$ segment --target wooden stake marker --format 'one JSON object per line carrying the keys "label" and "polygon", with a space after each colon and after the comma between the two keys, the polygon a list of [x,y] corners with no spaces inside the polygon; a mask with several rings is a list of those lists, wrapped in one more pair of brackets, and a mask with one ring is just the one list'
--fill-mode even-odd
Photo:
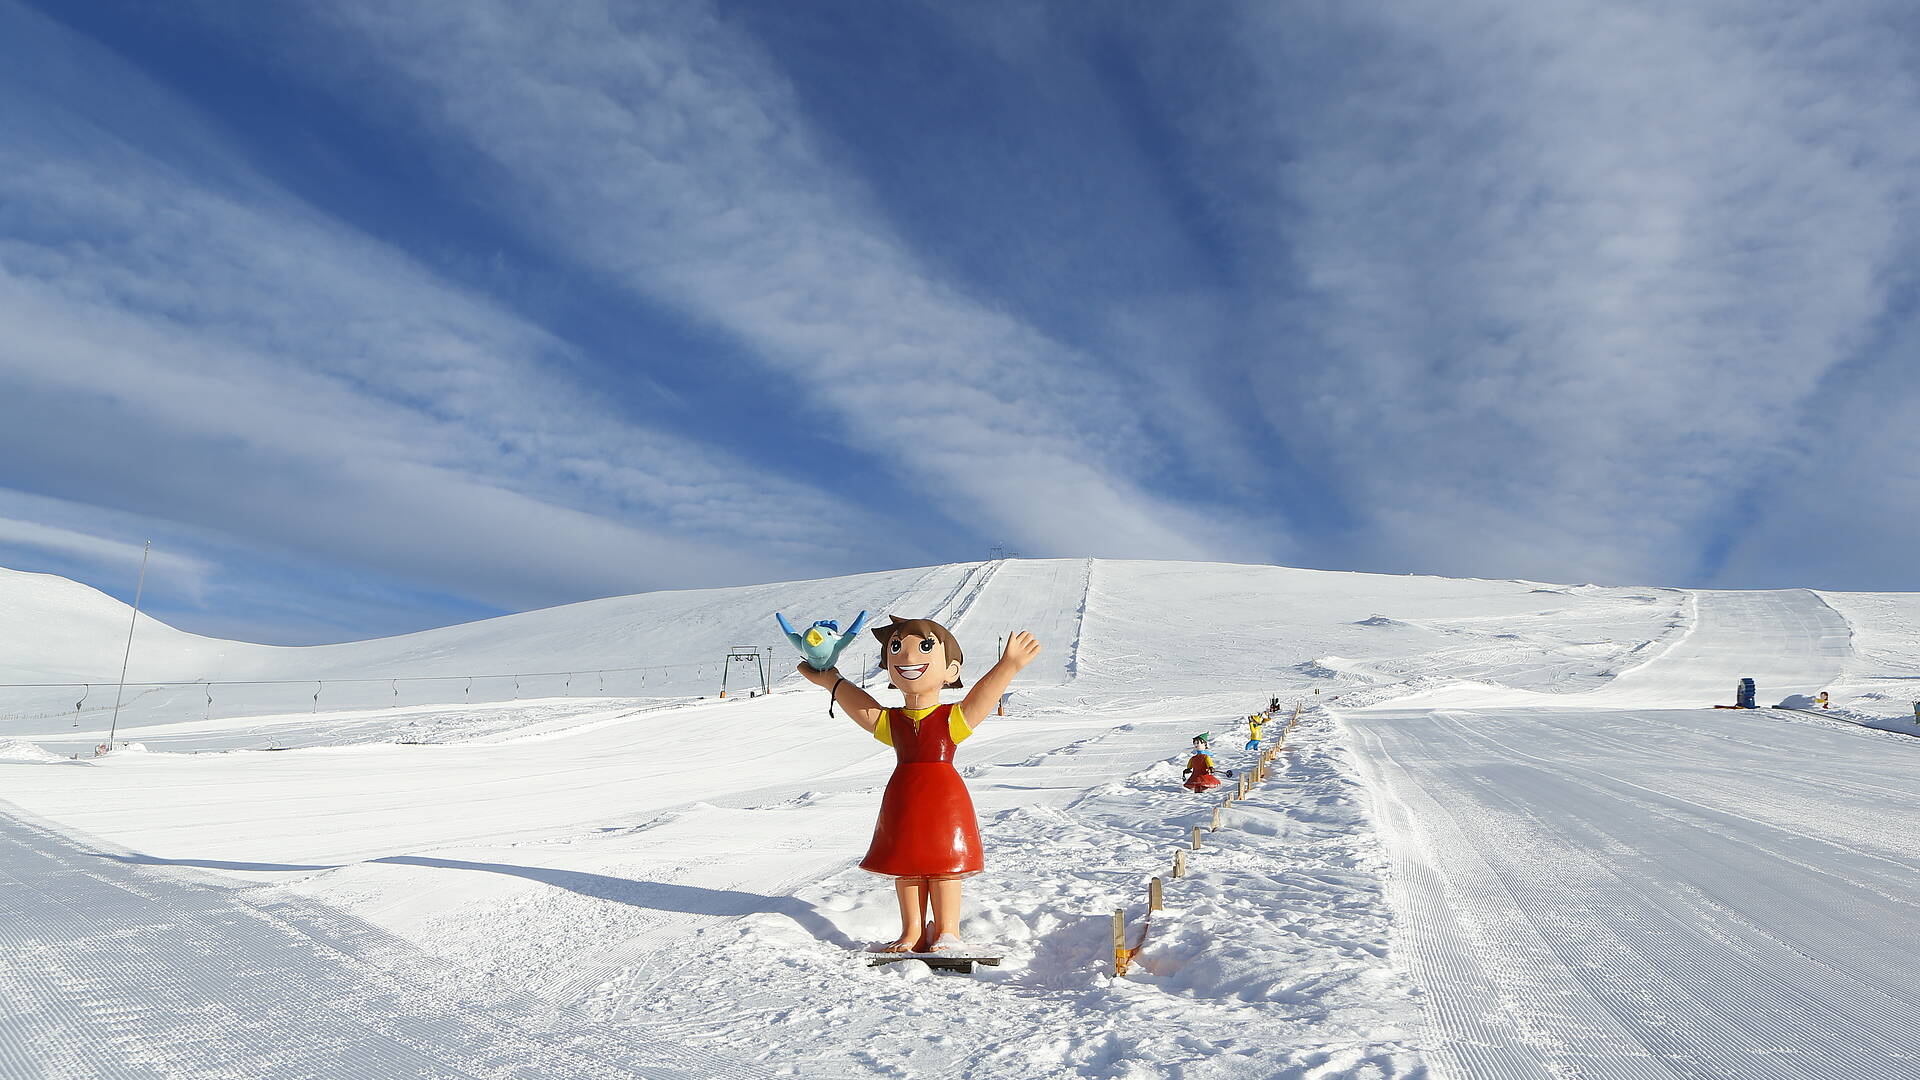
{"label": "wooden stake marker", "polygon": [[1124,936],[1125,920],[1124,909],[1115,908],[1112,918],[1112,939],[1114,954],[1114,973],[1116,977],[1124,975],[1129,958]]}
{"label": "wooden stake marker", "polygon": [[1149,910],[1153,912],[1164,908],[1162,878],[1155,877],[1150,880],[1149,889]]}
{"label": "wooden stake marker", "polygon": [[1213,812],[1209,831],[1218,831],[1222,818],[1223,806],[1216,806]]}
{"label": "wooden stake marker", "polygon": [[1191,849],[1195,851],[1201,850],[1202,844],[1201,840],[1202,834],[1202,829],[1198,826],[1194,826],[1192,830]]}
{"label": "wooden stake marker", "polygon": [[1186,857],[1187,853],[1185,849],[1177,849],[1175,855],[1172,876],[1176,879],[1184,877],[1186,873]]}

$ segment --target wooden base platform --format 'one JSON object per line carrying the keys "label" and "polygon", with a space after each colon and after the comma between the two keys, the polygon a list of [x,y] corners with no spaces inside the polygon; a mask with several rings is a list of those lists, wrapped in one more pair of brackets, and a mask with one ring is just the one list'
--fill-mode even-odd
{"label": "wooden base platform", "polygon": [[868,953],[869,966],[876,967],[908,960],[920,960],[935,970],[955,971],[962,973],[971,973],[976,963],[988,966],[999,966],[1002,960],[1000,955],[969,953],[942,952],[938,953]]}

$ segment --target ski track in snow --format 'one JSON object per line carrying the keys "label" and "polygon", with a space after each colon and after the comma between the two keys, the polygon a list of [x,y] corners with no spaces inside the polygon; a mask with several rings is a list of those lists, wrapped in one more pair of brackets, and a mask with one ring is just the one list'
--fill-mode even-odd
{"label": "ski track in snow", "polygon": [[268,1080],[375,1078],[641,1077],[656,1080],[770,1075],[718,1055],[651,1038],[637,1029],[613,1044],[594,1039],[584,1028],[555,1027],[549,1013],[536,1028],[530,1002],[448,995],[402,974],[430,960],[338,915],[257,907],[235,889],[191,881],[176,870],[141,865],[136,855],[78,847],[0,803],[0,1002],[0,1076],[57,1080],[198,1077]]}
{"label": "ski track in snow", "polygon": [[1846,624],[1812,593],[1765,594],[1702,594],[1699,625],[1680,643],[1617,688],[1619,708],[1397,710],[1393,703],[1341,717],[1358,741],[1397,868],[1396,904],[1406,912],[1402,941],[1415,978],[1429,992],[1429,1043],[1444,1074],[1463,1077],[1893,1078],[1920,1075],[1920,844],[1910,830],[1886,827],[1889,807],[1920,805],[1920,744],[1762,713],[1656,710],[1634,704],[1663,681],[1680,696],[1712,683],[1728,691],[1742,670],[1774,685],[1823,685],[1841,670]]}

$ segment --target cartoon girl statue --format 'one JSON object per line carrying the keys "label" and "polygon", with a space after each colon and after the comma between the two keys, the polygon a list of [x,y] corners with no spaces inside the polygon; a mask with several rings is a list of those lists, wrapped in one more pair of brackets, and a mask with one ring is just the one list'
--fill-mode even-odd
{"label": "cartoon girl statue", "polygon": [[873,628],[890,681],[904,696],[904,708],[886,708],[834,669],[819,672],[803,662],[796,670],[809,681],[829,689],[832,698],[859,726],[896,751],[897,764],[885,790],[873,838],[861,868],[894,878],[902,928],[897,940],[874,947],[877,952],[958,952],[966,948],[959,934],[963,879],[984,870],[984,857],[973,804],[953,762],[956,745],[972,734],[971,724],[989,716],[1015,676],[1031,662],[1042,648],[1030,632],[1020,631],[1009,637],[1002,657],[958,704],[940,704],[941,689],[961,689],[962,650],[947,628],[929,619],[894,620]]}

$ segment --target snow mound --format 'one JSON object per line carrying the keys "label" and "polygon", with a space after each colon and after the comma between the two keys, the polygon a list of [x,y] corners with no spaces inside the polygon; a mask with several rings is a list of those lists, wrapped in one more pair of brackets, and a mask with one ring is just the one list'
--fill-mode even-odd
{"label": "snow mound", "polygon": [[47,751],[32,743],[16,740],[0,740],[0,762],[17,763],[55,763],[69,760],[61,756]]}

